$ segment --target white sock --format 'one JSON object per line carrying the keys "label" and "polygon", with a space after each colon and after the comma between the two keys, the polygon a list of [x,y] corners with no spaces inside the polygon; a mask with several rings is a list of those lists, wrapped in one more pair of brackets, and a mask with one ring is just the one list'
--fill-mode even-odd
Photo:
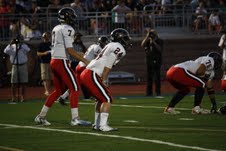
{"label": "white sock", "polygon": [[79,118],[78,112],[78,108],[71,108],[72,119],[78,118],[77,119]]}
{"label": "white sock", "polygon": [[102,126],[107,125],[107,124],[109,113],[102,112],[101,114],[100,112],[100,126]]}
{"label": "white sock", "polygon": [[94,125],[99,126],[100,124],[100,113],[99,112],[95,112],[95,118]]}
{"label": "white sock", "polygon": [[69,90],[67,90],[67,92],[66,90],[64,94],[60,96],[62,99],[66,99],[69,95]]}
{"label": "white sock", "polygon": [[49,109],[50,108],[44,105],[39,115],[39,116],[44,117],[45,117]]}

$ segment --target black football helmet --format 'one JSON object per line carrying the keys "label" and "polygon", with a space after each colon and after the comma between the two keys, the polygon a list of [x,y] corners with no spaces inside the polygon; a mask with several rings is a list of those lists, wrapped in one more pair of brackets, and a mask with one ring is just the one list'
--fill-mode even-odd
{"label": "black football helmet", "polygon": [[105,45],[106,45],[110,42],[109,38],[106,36],[100,36],[98,39],[98,43],[102,49],[103,47],[104,49]]}
{"label": "black football helmet", "polygon": [[212,57],[214,61],[214,69],[216,70],[220,68],[221,68],[223,60],[222,61],[222,57],[219,53],[215,52],[211,52],[206,56],[211,57]]}
{"label": "black football helmet", "polygon": [[110,36],[112,41],[114,42],[118,42],[122,44],[125,49],[132,46],[131,42],[131,38],[128,31],[122,28],[116,28],[118,29],[114,29],[111,33]]}
{"label": "black football helmet", "polygon": [[65,7],[61,9],[58,11],[58,19],[61,23],[65,23],[72,26],[76,23],[76,20],[77,16],[74,10],[75,9],[73,9],[69,7]]}

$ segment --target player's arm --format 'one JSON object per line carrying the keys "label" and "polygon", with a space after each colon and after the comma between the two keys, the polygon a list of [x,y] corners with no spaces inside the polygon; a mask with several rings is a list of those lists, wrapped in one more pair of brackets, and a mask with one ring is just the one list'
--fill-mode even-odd
{"label": "player's arm", "polygon": [[51,52],[49,51],[41,52],[37,51],[37,56],[40,56],[38,57],[47,55]]}
{"label": "player's arm", "polygon": [[102,80],[106,87],[107,86],[108,88],[109,85],[108,76],[111,70],[111,68],[105,67],[104,68],[102,75]]}
{"label": "player's arm", "polygon": [[146,47],[147,42],[150,41],[149,32],[148,32],[146,36],[143,40],[141,44],[142,47]]}
{"label": "player's arm", "polygon": [[197,70],[196,73],[196,75],[200,77],[204,77],[205,75],[206,70],[206,66],[203,64],[201,64]]}
{"label": "player's arm", "polygon": [[85,63],[87,66],[89,63],[89,61],[84,58],[83,59],[83,55],[77,52],[72,48],[70,47],[71,48],[66,48],[67,53],[71,56],[77,60],[81,61]]}

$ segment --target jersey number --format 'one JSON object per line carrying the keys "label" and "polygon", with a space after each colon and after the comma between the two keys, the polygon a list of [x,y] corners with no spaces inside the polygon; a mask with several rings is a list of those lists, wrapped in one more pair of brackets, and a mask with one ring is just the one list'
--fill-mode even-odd
{"label": "jersey number", "polygon": [[[55,39],[56,35],[54,30],[52,33],[52,46],[53,46],[55,42]],[[72,30],[68,30],[68,36],[71,36]]]}
{"label": "jersey number", "polygon": [[[120,50],[120,48],[116,48],[116,50],[114,50],[114,55],[115,53],[117,57],[118,55],[118,60],[122,55],[123,53],[122,52],[120,53],[119,54]],[[96,58],[96,60],[97,60],[102,57],[104,52],[107,48],[106,46],[99,54]]]}
{"label": "jersey number", "polygon": [[211,61],[209,60],[205,63],[207,68],[211,67]]}

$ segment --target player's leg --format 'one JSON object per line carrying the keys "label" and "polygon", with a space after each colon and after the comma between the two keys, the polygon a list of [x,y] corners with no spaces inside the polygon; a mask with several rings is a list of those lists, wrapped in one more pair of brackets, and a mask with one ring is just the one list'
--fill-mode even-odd
{"label": "player's leg", "polygon": [[[118,130],[107,125],[107,123],[109,115],[109,113],[112,101],[112,97],[107,87],[103,84],[101,79],[97,74],[92,71],[88,70],[84,70],[82,74],[81,75],[81,81],[85,88],[86,88],[90,91],[91,95],[95,97],[97,99],[98,103],[96,107],[96,112],[100,111],[100,122],[99,129],[102,131],[111,131]],[[95,117],[95,121],[97,120]]]}
{"label": "player's leg", "polygon": [[78,108],[79,94],[79,85],[77,79],[75,77],[75,73],[73,69],[69,67],[68,63],[65,61],[63,61],[64,70],[60,73],[62,78],[66,85],[69,90],[69,99],[70,103],[71,113],[72,118],[71,123],[72,126],[79,125],[86,126],[91,125],[91,122],[81,120],[79,116]]}

